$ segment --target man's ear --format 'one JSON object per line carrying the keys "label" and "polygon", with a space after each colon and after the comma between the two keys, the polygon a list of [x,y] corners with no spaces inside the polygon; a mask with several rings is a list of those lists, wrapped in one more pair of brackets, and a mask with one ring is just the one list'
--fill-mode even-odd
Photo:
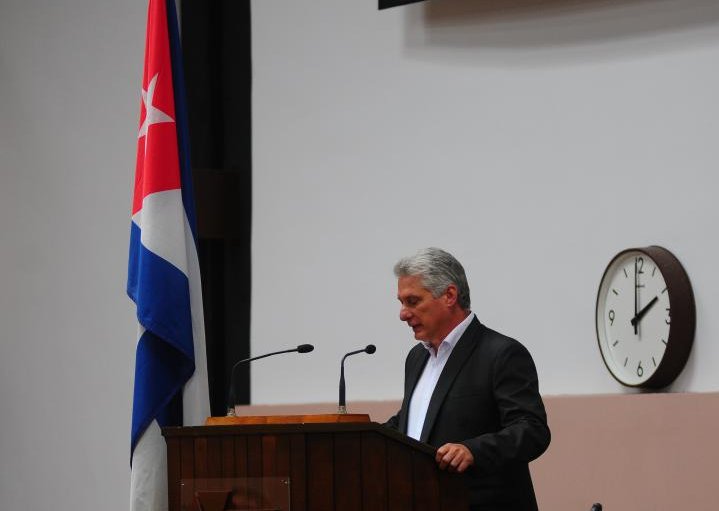
{"label": "man's ear", "polygon": [[458,290],[455,284],[450,284],[447,288],[444,294],[445,300],[446,305],[450,307],[457,304],[458,296]]}

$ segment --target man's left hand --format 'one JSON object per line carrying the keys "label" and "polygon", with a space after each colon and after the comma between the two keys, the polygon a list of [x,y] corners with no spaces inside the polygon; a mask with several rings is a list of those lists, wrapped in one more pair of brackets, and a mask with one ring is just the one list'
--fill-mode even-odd
{"label": "man's left hand", "polygon": [[440,469],[452,472],[462,473],[470,466],[474,464],[474,459],[470,450],[464,444],[446,443],[437,450],[436,459]]}

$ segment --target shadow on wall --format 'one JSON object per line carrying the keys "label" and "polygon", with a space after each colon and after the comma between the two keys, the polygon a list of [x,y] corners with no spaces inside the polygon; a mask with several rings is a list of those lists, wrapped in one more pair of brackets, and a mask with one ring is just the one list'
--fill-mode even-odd
{"label": "shadow on wall", "polygon": [[[719,3],[714,0],[431,0],[424,3],[405,7],[405,46],[409,57],[423,58],[424,53],[431,57],[432,52],[450,52],[456,56],[464,50],[471,50],[473,59],[491,57],[503,65],[528,64],[527,54],[552,53],[548,58],[581,62],[624,55],[660,53],[668,48],[704,46],[706,41],[719,41]],[[590,51],[600,46],[602,51]]]}

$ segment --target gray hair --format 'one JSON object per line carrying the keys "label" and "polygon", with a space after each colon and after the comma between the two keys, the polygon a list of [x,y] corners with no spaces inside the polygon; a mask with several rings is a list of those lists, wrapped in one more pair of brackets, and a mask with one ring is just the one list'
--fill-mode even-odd
{"label": "gray hair", "polygon": [[394,273],[396,277],[411,276],[420,276],[423,285],[436,298],[445,292],[449,285],[454,284],[458,290],[458,305],[465,310],[470,310],[470,291],[464,269],[457,259],[447,252],[438,248],[431,247],[417,251],[414,255],[402,258],[394,265]]}

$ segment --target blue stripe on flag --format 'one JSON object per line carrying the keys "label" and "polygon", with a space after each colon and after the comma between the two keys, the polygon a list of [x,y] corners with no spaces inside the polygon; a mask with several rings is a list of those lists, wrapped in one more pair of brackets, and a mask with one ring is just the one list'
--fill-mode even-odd
{"label": "blue stripe on flag", "polygon": [[168,408],[168,404],[181,390],[184,384],[194,371],[194,362],[176,350],[164,340],[160,338],[147,329],[140,338],[137,346],[131,436],[131,451],[135,446],[146,429],[152,421],[156,419],[161,427],[173,425],[181,425],[182,419],[181,415],[172,415]]}
{"label": "blue stripe on flag", "polygon": [[191,309],[189,291],[189,283],[186,275],[172,264],[150,251],[141,244],[139,227],[132,222],[130,240],[130,262],[128,270],[128,294],[136,304],[138,321],[145,328],[152,331],[194,362],[194,351],[192,333]]}
{"label": "blue stripe on flag", "polygon": [[152,419],[157,419],[160,426],[180,424],[182,419],[169,418],[166,407],[191,376],[195,369],[188,279],[180,270],[144,247],[140,241],[141,230],[132,222],[130,240],[130,260],[128,276],[128,294],[136,304],[138,321],[146,330],[139,340],[136,355],[135,379],[131,436],[131,447],[132,451]]}

